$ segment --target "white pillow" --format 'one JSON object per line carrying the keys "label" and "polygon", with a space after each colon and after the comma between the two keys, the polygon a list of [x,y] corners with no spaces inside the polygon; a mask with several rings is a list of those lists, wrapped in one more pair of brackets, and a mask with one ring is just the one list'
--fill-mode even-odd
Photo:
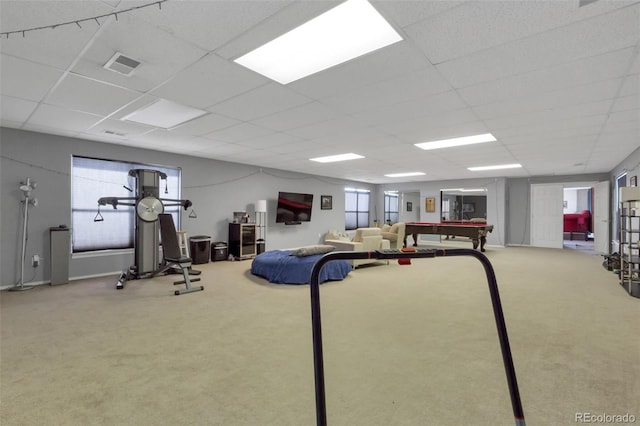
{"label": "white pillow", "polygon": [[348,234],[344,232],[340,232],[336,230],[329,230],[325,237],[325,240],[330,240],[347,241],[351,241],[351,239]]}
{"label": "white pillow", "polygon": [[330,245],[315,245],[311,246],[307,246],[292,250],[290,254],[292,256],[304,257],[319,254],[323,254],[328,253],[336,249],[335,247]]}

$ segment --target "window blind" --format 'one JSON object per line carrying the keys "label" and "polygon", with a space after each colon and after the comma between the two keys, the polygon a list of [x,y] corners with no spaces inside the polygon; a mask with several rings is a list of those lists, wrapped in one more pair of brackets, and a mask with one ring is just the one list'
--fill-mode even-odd
{"label": "window blind", "polygon": [[[180,199],[180,188],[181,170],[176,168],[129,162],[73,156],[71,180],[72,191],[71,196],[72,210],[72,249],[74,253],[101,250],[134,248],[135,207],[119,205],[116,210],[110,205],[100,207],[100,213],[105,221],[94,222],[98,209],[98,199],[102,197],[136,197],[136,178],[128,175],[131,169],[145,169],[161,171],[167,175],[166,181],[160,179],[159,198]],[[165,212],[173,214],[176,225],[179,229],[179,207],[166,207]]]}

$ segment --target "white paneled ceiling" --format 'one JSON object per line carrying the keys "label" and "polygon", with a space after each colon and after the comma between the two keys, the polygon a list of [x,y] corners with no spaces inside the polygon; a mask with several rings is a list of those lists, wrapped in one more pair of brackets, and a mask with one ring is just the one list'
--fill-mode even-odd
{"label": "white paneled ceiling", "polygon": [[[284,86],[235,64],[232,60],[341,3],[337,1],[271,0],[168,0],[158,4],[152,0],[0,1],[0,67],[1,122],[3,126],[260,166],[374,183],[505,176],[521,177],[609,172],[640,145],[640,1],[600,0],[579,8],[579,0],[546,1],[512,0],[475,1],[369,0],[405,40]],[[168,131],[124,121],[123,116],[161,98],[209,111],[204,116]],[[498,142],[473,146],[424,151],[414,146],[416,142],[493,132]],[[117,51],[142,63],[130,78],[102,67]],[[334,164],[310,163],[309,158],[349,152],[361,154],[366,158]],[[466,167],[520,162],[524,168],[494,172],[469,172]],[[420,171],[426,175],[409,178],[386,178],[384,174]]]}

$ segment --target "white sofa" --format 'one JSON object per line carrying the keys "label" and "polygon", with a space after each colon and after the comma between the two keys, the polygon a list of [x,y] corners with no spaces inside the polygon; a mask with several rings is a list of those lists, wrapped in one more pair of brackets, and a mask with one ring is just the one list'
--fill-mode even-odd
{"label": "white sofa", "polygon": [[383,225],[381,234],[384,239],[389,240],[391,248],[396,249],[402,249],[405,237],[406,225],[403,221],[392,225]]}
{"label": "white sofa", "polygon": [[[350,239],[346,233],[334,231],[330,231],[326,234],[324,244],[335,246],[337,251],[371,251],[390,248],[389,240],[383,239],[381,228],[358,228],[355,233],[353,239]],[[375,259],[352,259],[348,261],[353,265],[354,269],[360,265],[383,261]]]}

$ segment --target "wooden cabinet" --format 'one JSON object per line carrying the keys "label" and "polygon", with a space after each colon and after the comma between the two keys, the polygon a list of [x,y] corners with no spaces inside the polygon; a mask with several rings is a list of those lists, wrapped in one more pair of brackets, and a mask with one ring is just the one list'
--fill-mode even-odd
{"label": "wooden cabinet", "polygon": [[229,253],[237,258],[244,259],[253,258],[256,254],[256,225],[253,223],[229,223]]}
{"label": "wooden cabinet", "polygon": [[620,270],[619,274],[621,286],[631,295],[640,298],[640,188],[634,187],[621,188],[620,193],[620,216],[619,220],[620,226]]}

